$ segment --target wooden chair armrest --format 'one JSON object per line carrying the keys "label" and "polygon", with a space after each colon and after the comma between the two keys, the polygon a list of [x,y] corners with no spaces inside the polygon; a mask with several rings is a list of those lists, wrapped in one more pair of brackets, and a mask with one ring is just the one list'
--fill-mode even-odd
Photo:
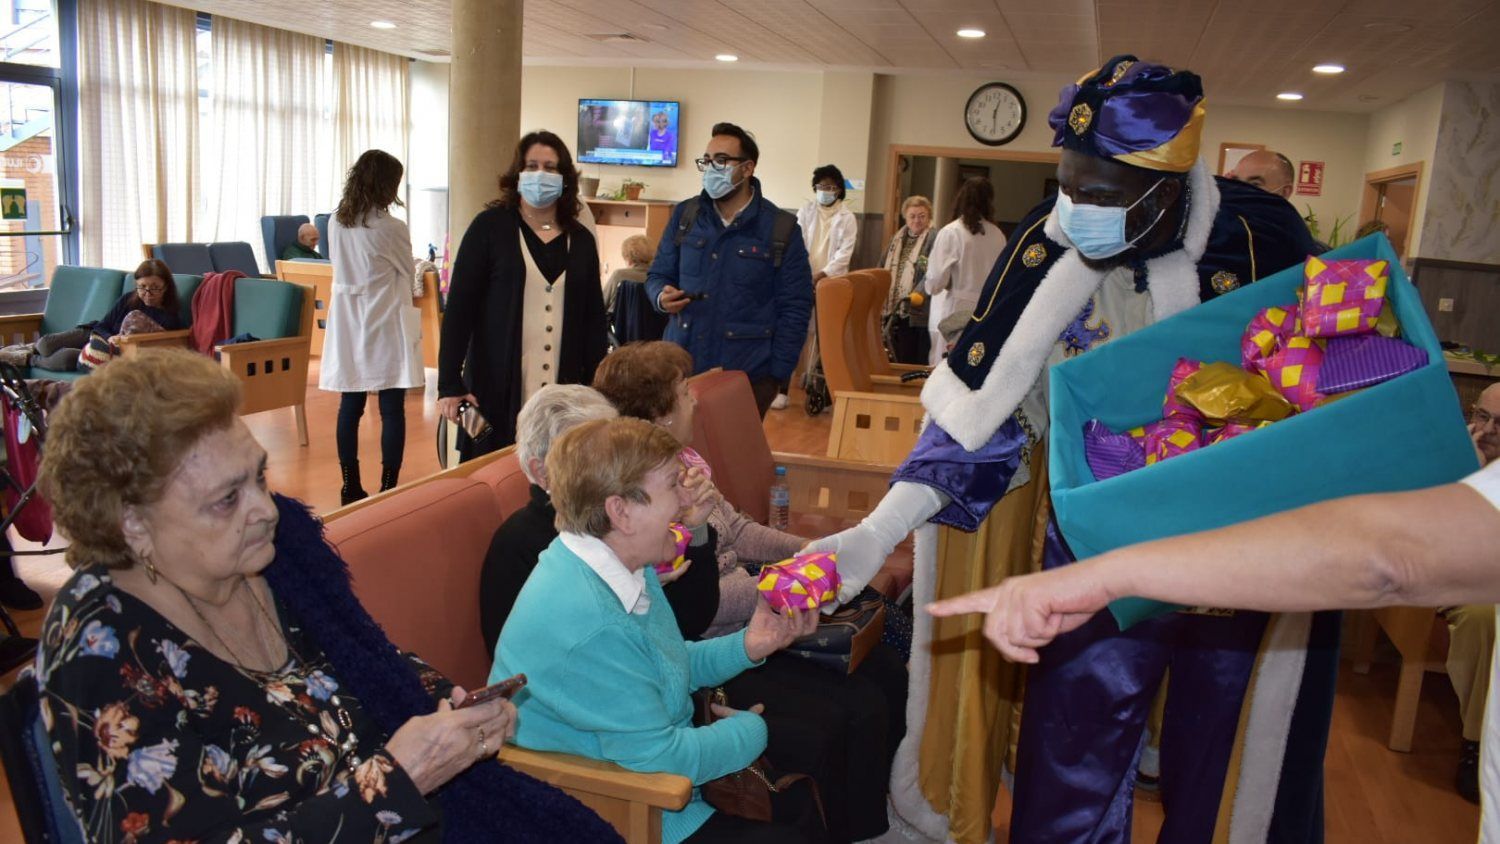
{"label": "wooden chair armrest", "polygon": [[836,471],[853,475],[866,475],[889,478],[897,469],[899,465],[859,462],[822,456],[776,452],[772,453],[773,464],[786,466],[790,474],[792,467]]}
{"label": "wooden chair armrest", "polygon": [[28,340],[39,332],[44,315],[40,313],[32,314],[16,314],[0,316],[0,336],[7,342],[13,334],[23,334]]}
{"label": "wooden chair armrest", "polygon": [[873,374],[869,376],[876,393],[884,393],[893,389],[909,393],[919,393],[924,383],[920,380],[908,382],[903,382],[899,376]]}
{"label": "wooden chair armrest", "polygon": [[268,353],[308,346],[312,340],[309,336],[297,335],[292,337],[253,341],[216,346],[215,350],[220,356],[221,361],[230,361],[235,358],[244,358],[262,355]]}
{"label": "wooden chair armrest", "polygon": [[687,777],[668,773],[640,773],[627,770],[613,763],[565,754],[530,750],[507,745],[499,753],[500,761],[526,774],[568,791],[598,795],[673,811],[683,809],[691,797],[692,783]]}
{"label": "wooden chair armrest", "polygon": [[906,404],[921,405],[919,389],[913,390],[904,388],[898,391],[893,390],[889,392],[879,390],[871,391],[840,391],[836,393],[835,398],[871,400],[891,404]]}
{"label": "wooden chair armrest", "polygon": [[895,363],[891,363],[890,366],[892,370],[898,373],[917,372],[931,372],[933,367],[925,365]]}
{"label": "wooden chair armrest", "polygon": [[123,357],[132,357],[144,348],[191,348],[191,329],[180,330],[128,335],[120,337],[118,343]]}

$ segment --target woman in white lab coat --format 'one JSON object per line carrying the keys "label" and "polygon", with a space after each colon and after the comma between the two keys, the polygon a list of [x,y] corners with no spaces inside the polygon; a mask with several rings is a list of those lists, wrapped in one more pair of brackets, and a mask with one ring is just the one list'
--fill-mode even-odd
{"label": "woman in white lab coat", "polygon": [[960,187],[955,200],[954,219],[937,232],[929,257],[926,274],[923,284],[930,300],[928,329],[931,339],[930,363],[935,366],[946,356],[948,342],[959,333],[950,329],[951,337],[946,337],[939,327],[949,317],[958,314],[972,314],[986,279],[1007,242],[1004,234],[991,220],[993,212],[993,188],[988,179],[969,178]]}
{"label": "woman in white lab coat", "polygon": [[[813,272],[812,280],[815,287],[824,278],[848,274],[857,238],[857,222],[854,214],[844,206],[845,181],[840,169],[829,163],[814,169],[811,184],[815,192],[815,199],[804,205],[797,214],[797,221],[809,254],[809,262]],[[788,406],[789,381],[782,383],[770,408],[780,410]],[[816,312],[814,308],[808,331],[809,343],[815,338]]]}
{"label": "woman in white lab coat", "polygon": [[414,264],[408,224],[388,214],[389,206],[399,203],[398,192],[404,166],[392,156],[378,149],[364,152],[347,174],[341,200],[329,224],[329,250],[334,273],[320,368],[319,388],[342,393],[336,428],[337,449],[342,475],[341,504],[347,504],[366,497],[360,478],[358,455],[358,429],[369,392],[377,392],[382,423],[380,491],[396,486],[404,451],[405,435],[404,391],[423,386],[424,376],[420,348],[420,315],[410,296]]}

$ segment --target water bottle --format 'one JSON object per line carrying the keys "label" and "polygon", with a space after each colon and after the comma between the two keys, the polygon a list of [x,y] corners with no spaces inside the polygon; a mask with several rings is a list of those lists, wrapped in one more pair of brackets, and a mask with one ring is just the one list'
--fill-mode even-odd
{"label": "water bottle", "polygon": [[783,466],[776,466],[775,471],[775,478],[770,488],[770,526],[780,531],[786,532],[789,527],[790,493],[789,488],[785,479],[787,469]]}

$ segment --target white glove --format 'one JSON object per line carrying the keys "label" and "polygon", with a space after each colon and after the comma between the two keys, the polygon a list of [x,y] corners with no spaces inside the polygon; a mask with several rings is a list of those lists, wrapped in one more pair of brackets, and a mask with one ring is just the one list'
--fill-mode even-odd
{"label": "white glove", "polygon": [[[909,534],[945,507],[950,500],[935,488],[916,483],[901,481],[893,485],[876,508],[855,527],[809,543],[801,552],[835,552],[842,582],[837,603],[842,604],[857,596],[881,568],[896,546]],[[825,611],[832,611],[833,607],[826,607]]]}

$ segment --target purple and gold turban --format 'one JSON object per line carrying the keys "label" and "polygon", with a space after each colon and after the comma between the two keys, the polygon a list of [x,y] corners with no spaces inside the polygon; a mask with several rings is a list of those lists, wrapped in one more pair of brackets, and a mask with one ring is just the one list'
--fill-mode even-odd
{"label": "purple and gold turban", "polygon": [[1197,162],[1205,111],[1201,80],[1196,74],[1138,60],[1135,56],[1125,55],[1110,59],[1102,67],[1062,90],[1058,104],[1049,115],[1049,124],[1056,132],[1052,145],[1100,158],[1106,158],[1146,169],[1185,173]]}

